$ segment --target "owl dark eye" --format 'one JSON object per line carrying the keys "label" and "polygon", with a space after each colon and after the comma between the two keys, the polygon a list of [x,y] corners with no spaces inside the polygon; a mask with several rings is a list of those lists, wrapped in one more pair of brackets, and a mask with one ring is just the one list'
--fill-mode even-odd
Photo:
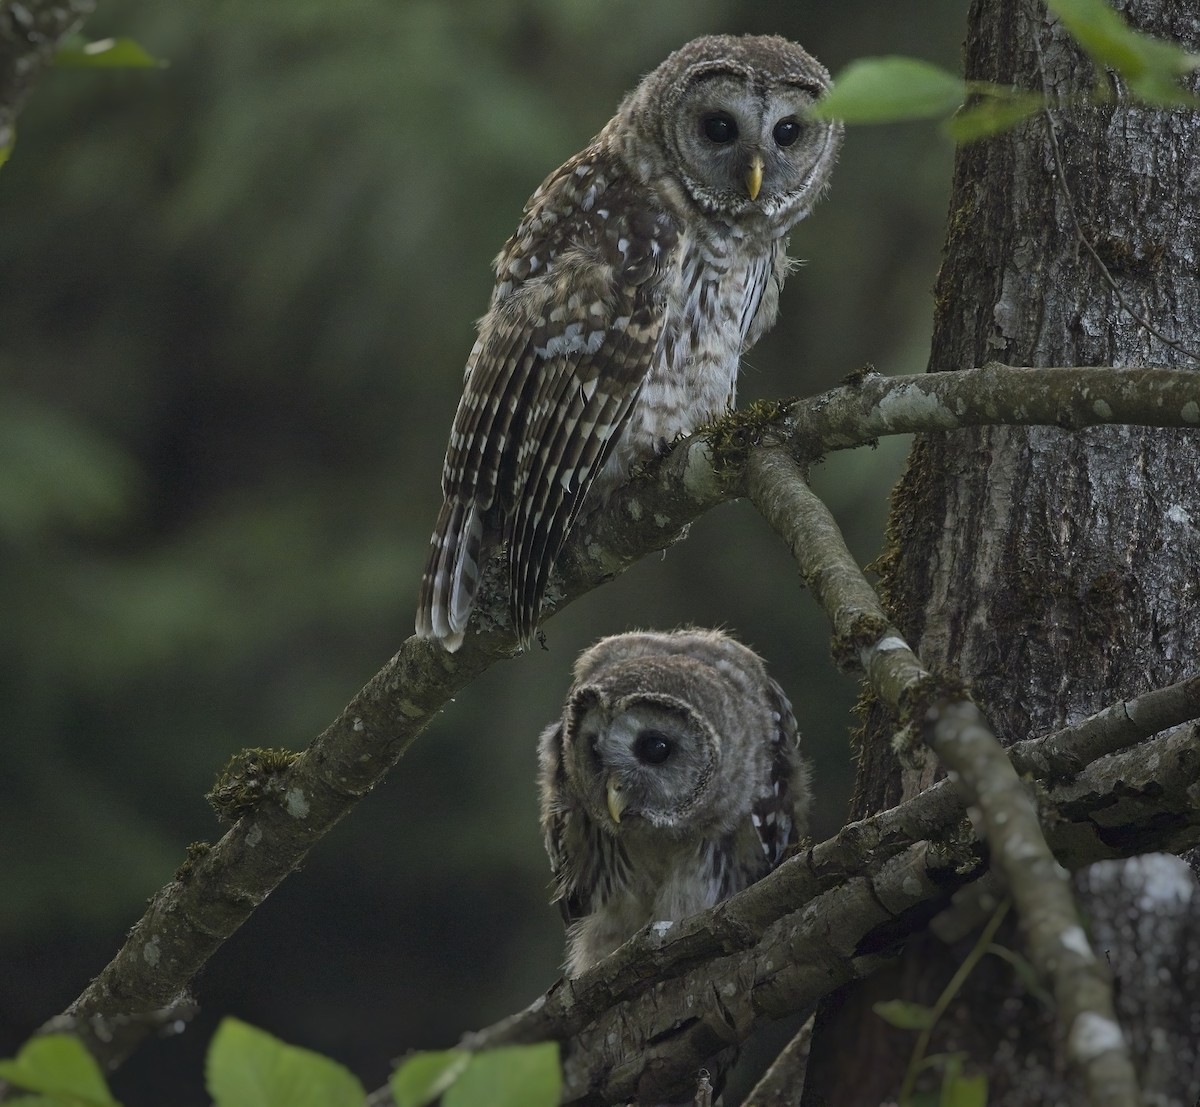
{"label": "owl dark eye", "polygon": [[644,764],[657,765],[664,763],[673,751],[674,745],[670,738],[661,731],[653,730],[644,730],[638,734],[633,749],[635,757]]}
{"label": "owl dark eye", "polygon": [[704,117],[702,121],[702,129],[705,136],[714,143],[721,144],[726,144],[735,140],[738,135],[738,130],[735,120],[726,112],[715,112]]}
{"label": "owl dark eye", "polygon": [[801,127],[797,119],[782,119],[776,124],[773,130],[773,137],[779,147],[789,147],[796,142],[800,134]]}

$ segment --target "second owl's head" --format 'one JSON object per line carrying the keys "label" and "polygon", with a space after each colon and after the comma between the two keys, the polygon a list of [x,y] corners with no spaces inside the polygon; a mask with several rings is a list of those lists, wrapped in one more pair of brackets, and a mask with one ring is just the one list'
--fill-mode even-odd
{"label": "second owl's head", "polygon": [[673,695],[642,691],[613,696],[605,689],[586,685],[576,690],[569,705],[564,745],[568,771],[574,778],[593,819],[604,828],[649,826],[663,831],[694,822],[696,810],[708,800],[721,752],[721,739],[690,704]]}

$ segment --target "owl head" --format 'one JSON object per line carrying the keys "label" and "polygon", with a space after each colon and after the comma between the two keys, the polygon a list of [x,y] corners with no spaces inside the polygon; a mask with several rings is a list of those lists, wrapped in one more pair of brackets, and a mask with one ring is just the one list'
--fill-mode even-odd
{"label": "owl head", "polygon": [[753,652],[718,632],[699,631],[673,634],[626,634],[603,640],[581,657],[563,718],[562,765],[573,789],[598,827],[614,835],[650,831],[688,837],[726,835],[745,818],[747,791],[769,773],[767,747],[747,748],[745,734],[767,733],[775,722],[757,694],[765,678],[760,661]]}
{"label": "owl head", "polygon": [[697,38],[674,53],[642,81],[617,114],[632,119],[626,155],[642,177],[689,206],[699,206],[704,212],[732,217],[766,216],[777,228],[805,215],[828,181],[842,137],[841,123],[810,118],[810,108],[830,86],[829,72],[797,44],[777,36],[723,36]]}

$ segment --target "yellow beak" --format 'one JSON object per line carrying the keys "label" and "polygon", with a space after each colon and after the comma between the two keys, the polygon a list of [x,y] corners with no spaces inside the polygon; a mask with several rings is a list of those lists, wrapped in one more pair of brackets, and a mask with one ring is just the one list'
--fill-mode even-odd
{"label": "yellow beak", "polygon": [[755,200],[761,188],[763,173],[763,158],[757,154],[753,159],[747,171],[745,179],[747,192],[751,200]]}
{"label": "yellow beak", "polygon": [[608,810],[614,822],[620,823],[622,813],[627,805],[627,801],[621,791],[619,781],[614,777],[610,777],[607,783],[607,790],[606,794]]}

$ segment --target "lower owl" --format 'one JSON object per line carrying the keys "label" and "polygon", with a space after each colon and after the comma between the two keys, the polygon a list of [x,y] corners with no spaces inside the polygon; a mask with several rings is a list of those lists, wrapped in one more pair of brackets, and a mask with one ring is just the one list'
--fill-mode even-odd
{"label": "lower owl", "polygon": [[567,925],[566,974],[576,976],[610,953],[650,922],[679,920],[717,904],[771,871],[806,829],[809,792],[807,768],[799,753],[799,732],[789,702],[755,653],[719,630],[689,629],[667,633],[639,632],[604,638],[580,656],[561,720],[543,731],[539,746],[542,827],[554,877],[554,895]]}

